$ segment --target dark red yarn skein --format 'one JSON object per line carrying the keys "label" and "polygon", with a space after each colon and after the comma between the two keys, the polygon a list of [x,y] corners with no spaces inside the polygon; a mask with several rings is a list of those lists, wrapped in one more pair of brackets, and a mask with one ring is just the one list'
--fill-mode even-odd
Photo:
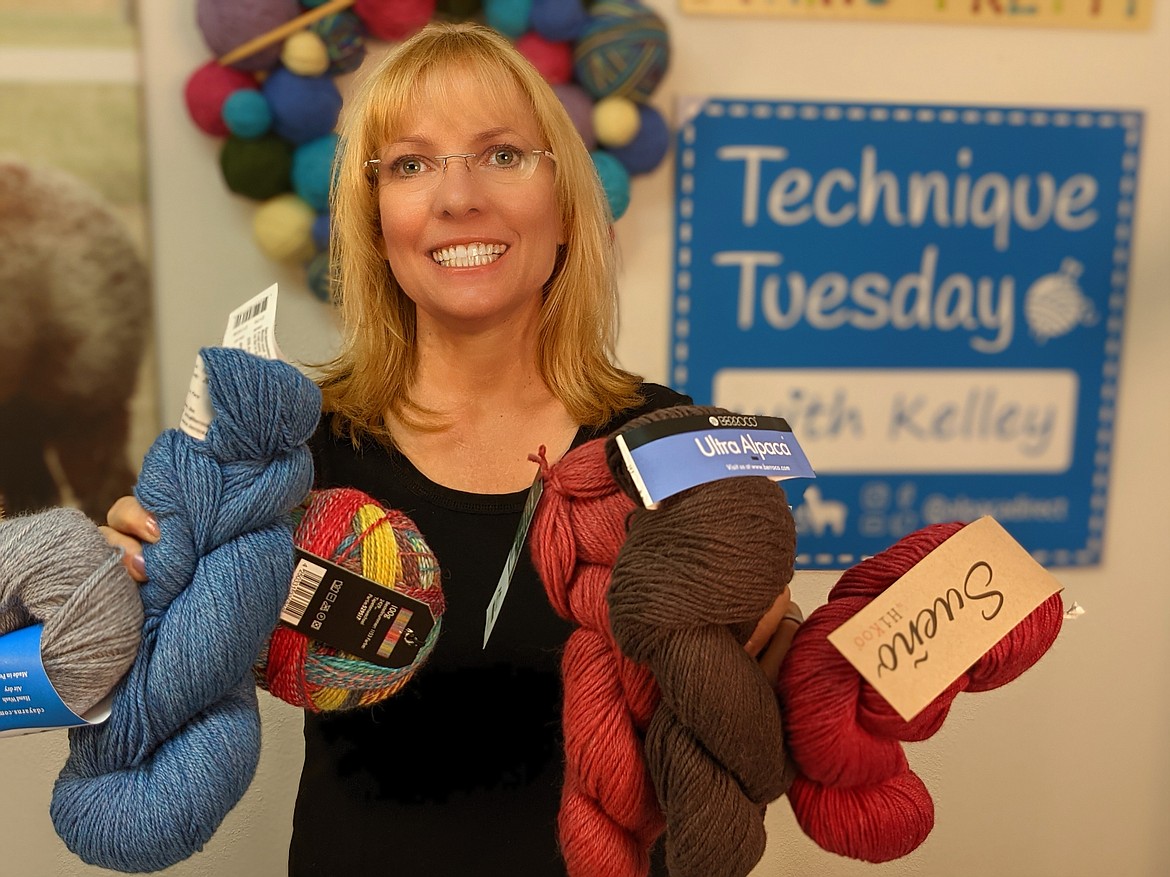
{"label": "dark red yarn skein", "polygon": [[800,773],[787,794],[797,820],[806,834],[827,851],[876,863],[906,856],[926,839],[934,824],[933,802],[924,784],[910,769],[900,742],[926,740],[940,728],[955,697],[962,691],[985,691],[1007,684],[1037,662],[1054,642],[1062,625],[1063,607],[1059,592],[1041,604],[910,722],[903,720],[826,638],[964,525],[954,523],[929,526],[902,538],[890,548],[848,569],[830,591],[828,602],[813,612],[800,628],[781,669],[778,691],[782,703],[788,749]]}
{"label": "dark red yarn skein", "polygon": [[643,758],[641,737],[658,703],[658,688],[649,670],[626,658],[618,649],[610,629],[606,599],[612,567],[625,538],[624,523],[634,505],[613,480],[606,465],[603,440],[592,441],[572,451],[551,468],[541,456],[545,490],[533,520],[530,540],[534,565],[558,614],[578,625],[568,638],[562,660],[565,769],[558,825],[561,849],[570,877],[641,877],[649,871],[649,850],[665,824]]}

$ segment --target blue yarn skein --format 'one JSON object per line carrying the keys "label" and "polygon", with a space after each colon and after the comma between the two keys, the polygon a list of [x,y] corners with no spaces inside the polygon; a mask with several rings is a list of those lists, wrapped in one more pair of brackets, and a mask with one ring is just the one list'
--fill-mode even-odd
{"label": "blue yarn skein", "polygon": [[70,731],[70,755],[55,785],[50,811],[56,830],[69,848],[85,862],[127,873],[161,870],[200,851],[249,786],[259,758],[260,722],[251,667],[278,618],[292,576],[293,550],[289,511],[309,492],[314,473],[306,443],[320,417],[319,389],[292,366],[224,347],[202,349],[215,417],[203,441],[174,429],[162,433],[147,453],[135,492],[140,502],[160,520],[161,540],[144,548],[148,582],[140,589],[145,612],[142,641],[131,669],[115,690],[108,722]]}

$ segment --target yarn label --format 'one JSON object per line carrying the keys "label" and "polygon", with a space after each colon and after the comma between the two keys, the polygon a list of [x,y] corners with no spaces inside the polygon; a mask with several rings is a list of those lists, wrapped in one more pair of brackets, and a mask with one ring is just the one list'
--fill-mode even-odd
{"label": "yarn label", "polygon": [[392,669],[406,668],[412,664],[435,625],[435,620],[427,604],[357,574],[309,552],[295,548],[296,562],[288,598],[279,618],[314,640],[347,652],[369,663]]}
{"label": "yarn label", "polygon": [[77,715],[64,704],[48,678],[41,659],[41,643],[42,625],[32,625],[0,636],[0,737],[17,735],[87,724],[87,720]]}
{"label": "yarn label", "polygon": [[[278,285],[274,284],[230,313],[222,343],[223,347],[240,349],[266,359],[284,359],[275,340],[275,326]],[[203,359],[197,355],[179,424],[180,430],[197,440],[204,441],[214,416]]]}
{"label": "yarn label", "polygon": [[483,646],[485,650],[500,612],[522,550],[538,504],[543,492],[543,481],[539,473],[528,493],[513,542],[495,590],[486,611]]}
{"label": "yarn label", "polygon": [[645,506],[653,510],[664,499],[694,486],[725,478],[762,475],[776,481],[794,478],[816,478],[815,473],[786,421],[778,417],[732,414],[728,415],[691,415],[649,423],[617,434],[615,440]]}
{"label": "yarn label", "polygon": [[1037,607],[1063,588],[993,517],[985,516],[957,531],[827,638],[904,719],[910,721]]}

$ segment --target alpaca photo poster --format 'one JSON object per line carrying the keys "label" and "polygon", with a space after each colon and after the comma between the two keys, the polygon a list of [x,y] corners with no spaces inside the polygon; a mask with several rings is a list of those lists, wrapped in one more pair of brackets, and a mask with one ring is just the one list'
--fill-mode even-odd
{"label": "alpaca photo poster", "polygon": [[113,499],[129,492],[142,457],[157,431],[151,334],[151,304],[138,54],[132,6],[127,0],[0,0],[0,326],[0,503],[10,515],[58,505],[75,505],[100,522]]}

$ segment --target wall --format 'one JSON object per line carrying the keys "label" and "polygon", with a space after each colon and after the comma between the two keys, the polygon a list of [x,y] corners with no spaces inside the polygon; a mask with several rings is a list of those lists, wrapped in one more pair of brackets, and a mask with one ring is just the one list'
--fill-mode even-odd
{"label": "wall", "polygon": [[[1161,552],[1169,525],[1170,466],[1165,451],[1170,422],[1164,391],[1170,371],[1169,249],[1164,241],[1170,210],[1170,11],[1157,3],[1152,30],[1141,33],[687,18],[667,0],[654,2],[671,27],[674,62],[658,101],[665,110],[674,94],[1143,108],[1147,112],[1132,274],[1122,357],[1122,386],[1103,565],[1059,572],[1069,604],[1075,599],[1088,613],[1066,627],[1054,649],[1037,667],[1005,690],[960,698],[942,732],[908,752],[936,799],[937,826],[925,845],[909,857],[878,869],[825,854],[802,836],[782,799],[768,810],[769,848],[755,875],[858,874],[1035,877],[1088,877],[1103,874],[1137,877],[1170,873],[1170,636],[1165,635],[1170,602]],[[303,289],[297,272],[268,264],[249,239],[252,206],[226,194],[218,177],[215,143],[187,122],[180,99],[184,79],[207,55],[194,25],[193,2],[140,4],[145,62],[162,419],[168,425],[177,419],[196,348],[219,339],[228,310],[276,280],[283,286],[279,335],[287,355],[304,360],[323,356],[334,342],[328,315]],[[257,781],[203,854],[170,870],[170,875],[281,875],[300,755],[298,713],[265,697],[265,746]],[[665,379],[671,208],[671,169],[667,165],[635,184],[632,208],[617,226],[624,257],[622,358],[627,366],[658,380]],[[23,877],[100,873],[77,862],[57,841],[46,814],[52,777],[63,759],[64,738],[43,735],[0,742],[0,873]],[[809,610],[822,602],[831,577],[808,575],[796,582],[797,599]]]}

